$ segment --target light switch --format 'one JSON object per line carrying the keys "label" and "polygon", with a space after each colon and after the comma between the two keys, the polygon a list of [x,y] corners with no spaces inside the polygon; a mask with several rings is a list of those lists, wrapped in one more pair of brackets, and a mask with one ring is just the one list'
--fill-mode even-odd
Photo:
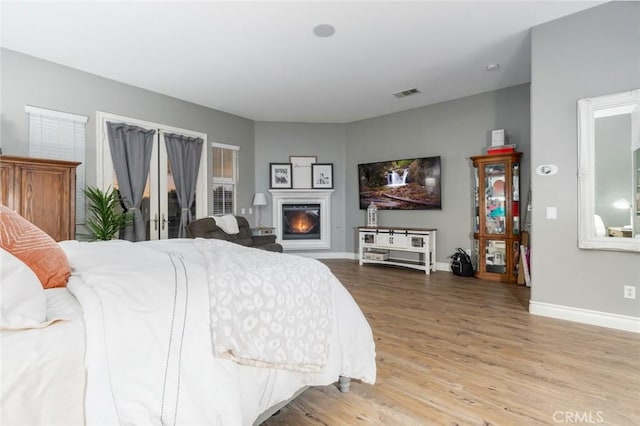
{"label": "light switch", "polygon": [[546,210],[546,218],[550,220],[556,220],[557,218],[557,208],[555,207],[547,207]]}
{"label": "light switch", "polygon": [[241,214],[244,215],[246,214],[246,212],[245,208],[241,208]]}

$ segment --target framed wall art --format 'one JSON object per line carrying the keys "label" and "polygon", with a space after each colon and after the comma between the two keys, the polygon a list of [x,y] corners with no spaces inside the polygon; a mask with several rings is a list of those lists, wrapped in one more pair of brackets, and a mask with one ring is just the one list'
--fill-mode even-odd
{"label": "framed wall art", "polygon": [[292,188],[293,177],[292,172],[292,163],[270,163],[270,189],[288,189]]}
{"label": "framed wall art", "polygon": [[290,162],[292,165],[293,188],[300,189],[308,189],[312,188],[311,167],[312,164],[316,163],[318,157],[312,156],[290,156]]}
{"label": "framed wall art", "polygon": [[316,163],[311,165],[312,169],[312,189],[333,189],[333,163]]}

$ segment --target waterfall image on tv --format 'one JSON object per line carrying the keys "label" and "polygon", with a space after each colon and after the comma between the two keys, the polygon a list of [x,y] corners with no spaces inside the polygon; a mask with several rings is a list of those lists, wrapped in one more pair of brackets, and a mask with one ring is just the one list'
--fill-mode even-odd
{"label": "waterfall image on tv", "polygon": [[439,156],[361,164],[358,165],[360,209],[366,209],[372,201],[379,209],[417,210],[432,209],[441,209],[441,168]]}

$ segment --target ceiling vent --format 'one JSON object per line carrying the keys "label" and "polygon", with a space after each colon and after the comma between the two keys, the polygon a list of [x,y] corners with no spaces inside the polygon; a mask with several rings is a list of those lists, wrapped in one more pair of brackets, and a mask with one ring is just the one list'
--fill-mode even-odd
{"label": "ceiling vent", "polygon": [[413,88],[405,90],[392,94],[397,98],[402,98],[416,94],[421,93],[417,88]]}

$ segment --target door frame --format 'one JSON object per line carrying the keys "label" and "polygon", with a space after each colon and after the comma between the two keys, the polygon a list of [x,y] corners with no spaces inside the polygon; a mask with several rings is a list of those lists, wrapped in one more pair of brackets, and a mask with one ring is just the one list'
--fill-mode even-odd
{"label": "door frame", "polygon": [[[162,132],[167,133],[176,133],[191,137],[194,137],[203,139],[203,148],[200,161],[197,181],[196,186],[196,218],[201,218],[208,215],[208,209],[209,201],[207,195],[207,186],[208,182],[207,175],[208,142],[206,133],[180,128],[105,112],[96,111],[96,187],[103,189],[112,184],[113,172],[113,165],[108,142],[108,135],[106,123],[109,121],[118,122],[123,122],[127,124],[134,125],[149,129],[155,129],[158,133]],[[153,152],[157,155],[158,148],[154,143],[154,148]],[[150,174],[154,166],[152,159]],[[153,182],[150,187],[153,188]],[[166,171],[166,163],[164,169]]]}

